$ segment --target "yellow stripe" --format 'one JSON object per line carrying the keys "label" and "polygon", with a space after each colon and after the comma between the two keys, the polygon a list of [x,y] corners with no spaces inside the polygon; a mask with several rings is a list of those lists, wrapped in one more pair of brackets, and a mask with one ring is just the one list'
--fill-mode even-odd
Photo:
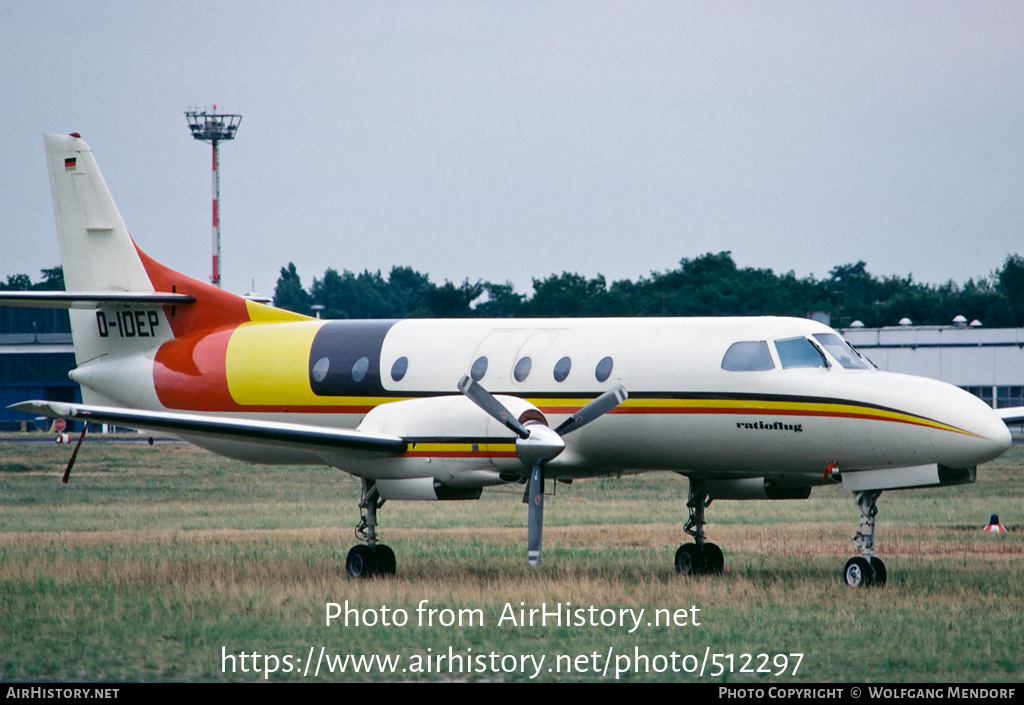
{"label": "yellow stripe", "polygon": [[410,445],[407,453],[412,454],[428,455],[442,453],[464,453],[469,454],[473,453],[483,455],[516,453],[515,444],[506,442],[498,443],[482,443],[440,442],[418,442]]}
{"label": "yellow stripe", "polygon": [[314,320],[304,315],[246,300],[246,307],[250,320],[255,323],[278,322],[309,321]]}
{"label": "yellow stripe", "polygon": [[[800,402],[756,400],[700,399],[628,399],[618,407],[621,413],[650,410],[680,411],[706,409],[720,410],[720,413],[727,413],[788,412],[794,415],[803,414],[823,416],[853,416],[894,421],[970,435],[977,435],[944,423],[902,412],[852,404],[820,402]],[[544,398],[529,400],[541,409],[559,407],[581,408],[591,399]]]}

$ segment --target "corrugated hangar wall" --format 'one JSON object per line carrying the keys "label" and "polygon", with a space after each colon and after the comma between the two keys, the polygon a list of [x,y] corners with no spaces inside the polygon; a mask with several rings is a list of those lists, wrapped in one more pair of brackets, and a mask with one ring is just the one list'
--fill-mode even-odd
{"label": "corrugated hangar wall", "polygon": [[987,329],[967,326],[894,326],[881,328],[851,328],[842,330],[842,335],[883,370],[931,377],[962,387],[996,407],[1024,406],[1024,328]]}

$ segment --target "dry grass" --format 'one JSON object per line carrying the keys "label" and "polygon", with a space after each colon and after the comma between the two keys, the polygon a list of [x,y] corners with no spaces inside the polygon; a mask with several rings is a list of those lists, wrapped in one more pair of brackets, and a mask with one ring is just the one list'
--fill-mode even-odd
{"label": "dry grass", "polygon": [[[384,538],[398,553],[399,574],[390,580],[350,581],[344,572],[359,485],[341,473],[325,469],[256,467],[226,461],[183,445],[87,445],[68,486],[59,483],[68,448],[0,444],[0,680],[257,680],[253,674],[221,672],[220,648],[285,654],[323,645],[337,653],[423,654],[427,647],[553,655],[641,649],[650,654],[686,653],[803,652],[806,659],[795,681],[1015,681],[1024,675],[1019,643],[1024,586],[1020,448],[982,470],[975,486],[882,495],[878,548],[890,567],[890,583],[882,590],[851,591],[839,583],[839,571],[852,550],[857,514],[849,497],[838,488],[818,491],[806,502],[715,502],[709,510],[711,538],[726,550],[727,574],[714,578],[680,579],[671,567],[684,516],[685,482],[669,474],[575,483],[548,500],[544,563],[538,570],[525,566],[525,513],[519,488],[486,493],[479,503],[387,503],[382,512]],[[505,605],[566,602],[602,607],[701,608],[702,627],[642,629],[633,634],[600,627],[515,629],[494,624]],[[401,608],[413,612],[422,599],[439,608],[480,609],[489,619],[486,627],[350,628],[324,626],[324,603],[347,601],[360,609]],[[994,510],[1014,532],[998,537],[978,531]],[[685,674],[649,675],[634,679],[693,679]],[[778,681],[736,674],[738,680]]]}

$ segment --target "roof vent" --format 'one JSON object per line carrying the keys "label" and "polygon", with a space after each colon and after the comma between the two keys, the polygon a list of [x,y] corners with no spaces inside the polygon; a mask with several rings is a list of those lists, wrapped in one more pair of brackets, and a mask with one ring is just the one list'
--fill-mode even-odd
{"label": "roof vent", "polygon": [[898,322],[898,325],[903,326],[911,326],[912,324],[912,320],[906,317],[902,317]]}
{"label": "roof vent", "polygon": [[982,327],[982,324],[983,325],[981,321],[977,319],[975,319],[970,322],[970,327],[975,327],[973,328]]}
{"label": "roof vent", "polygon": [[967,326],[967,319],[962,315],[956,315],[952,321],[952,324],[956,327],[963,327]]}
{"label": "roof vent", "polygon": [[855,320],[850,324],[850,328],[864,328],[865,324],[861,321],[859,320]]}

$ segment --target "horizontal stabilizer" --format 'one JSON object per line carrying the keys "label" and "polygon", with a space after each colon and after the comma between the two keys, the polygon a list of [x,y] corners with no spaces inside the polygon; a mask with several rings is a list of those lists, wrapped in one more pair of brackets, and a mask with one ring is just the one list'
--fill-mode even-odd
{"label": "horizontal stabilizer", "polygon": [[90,310],[107,307],[122,308],[149,308],[162,305],[184,305],[194,303],[196,299],[190,295],[161,292],[76,292],[54,291],[14,292],[0,292],[0,306],[59,309],[81,309]]}
{"label": "horizontal stabilizer", "polygon": [[294,449],[317,453],[329,452],[342,454],[346,451],[385,456],[401,454],[407,450],[407,442],[397,436],[347,429],[329,428],[299,424],[169,412],[161,412],[34,400],[11,405],[13,410],[55,418],[116,424],[130,427],[164,431],[188,436],[254,443],[272,447]]}

